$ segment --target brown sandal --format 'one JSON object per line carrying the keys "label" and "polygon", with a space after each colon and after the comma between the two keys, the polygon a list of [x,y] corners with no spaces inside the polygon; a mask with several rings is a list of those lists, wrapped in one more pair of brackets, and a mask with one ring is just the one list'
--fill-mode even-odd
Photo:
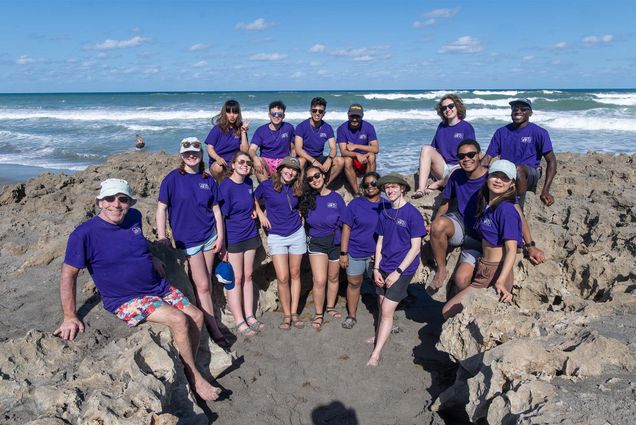
{"label": "brown sandal", "polygon": [[299,319],[299,315],[297,314],[292,314],[291,316],[292,322],[292,326],[293,326],[297,329],[303,329],[305,326],[305,322]]}
{"label": "brown sandal", "polygon": [[282,330],[290,330],[291,328],[292,320],[292,316],[290,315],[285,315],[283,316],[283,320],[278,326],[278,328]]}
{"label": "brown sandal", "polygon": [[315,314],[311,322],[312,327],[317,330],[320,330],[324,320],[324,314]]}

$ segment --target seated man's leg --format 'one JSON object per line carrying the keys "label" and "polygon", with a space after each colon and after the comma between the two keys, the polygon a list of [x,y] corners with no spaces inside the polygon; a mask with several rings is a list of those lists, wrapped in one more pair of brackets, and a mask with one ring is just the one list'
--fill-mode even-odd
{"label": "seated man's leg", "polygon": [[449,241],[455,233],[455,225],[451,219],[443,215],[436,218],[431,225],[431,237],[430,237],[434,260],[437,266],[435,275],[430,285],[435,289],[441,288],[448,274],[446,267],[446,257]]}
{"label": "seated man's leg", "polygon": [[375,172],[376,170],[376,155],[373,153],[368,153],[367,156],[366,172]]}
{"label": "seated man's leg", "polygon": [[357,194],[359,191],[359,189],[356,176],[356,172],[353,163],[353,158],[349,157],[344,157],[344,172],[347,180],[352,190],[353,194]]}
{"label": "seated man's leg", "polygon": [[329,172],[329,178],[327,184],[328,187],[341,173],[344,167],[344,158],[340,157],[341,156],[336,156],[332,161],[332,165]]}

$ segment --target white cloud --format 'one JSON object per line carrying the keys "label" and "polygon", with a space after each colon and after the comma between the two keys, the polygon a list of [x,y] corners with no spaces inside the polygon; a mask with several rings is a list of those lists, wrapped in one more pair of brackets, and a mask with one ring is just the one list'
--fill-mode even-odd
{"label": "white cloud", "polygon": [[27,55],[22,55],[16,60],[16,64],[21,65],[25,65],[30,64],[34,62],[34,59]]}
{"label": "white cloud", "polygon": [[326,48],[326,46],[322,44],[316,44],[309,49],[308,50],[309,52],[314,53],[324,52]]}
{"label": "white cloud", "polygon": [[350,58],[355,61],[369,62],[379,60],[391,58],[391,54],[388,52],[389,46],[377,46],[375,47],[350,48],[336,49],[328,52],[329,55],[337,57],[345,57]]}
{"label": "white cloud", "polygon": [[249,57],[250,60],[259,61],[276,61],[281,60],[286,58],[287,56],[286,54],[274,53],[259,53],[253,55]]}
{"label": "white cloud", "polygon": [[96,56],[96,58],[102,59],[103,58],[104,58],[108,56],[107,53],[103,52],[99,52]]}
{"label": "white cloud", "polygon": [[552,47],[559,49],[567,48],[568,46],[566,42],[562,41],[557,43]]}
{"label": "white cloud", "polygon": [[421,22],[423,21],[416,21],[412,23],[413,28],[422,28],[429,27],[435,25],[437,21],[433,18],[431,18]]}
{"label": "white cloud", "polygon": [[209,45],[200,43],[199,43],[192,45],[189,49],[189,51],[203,51],[209,49]]}
{"label": "white cloud", "polygon": [[440,9],[435,9],[428,12],[424,14],[425,17],[432,18],[442,17],[447,18],[454,16],[459,10],[459,8],[450,9],[448,8],[438,8]]}
{"label": "white cloud", "polygon": [[245,23],[241,22],[236,24],[235,28],[244,30],[253,31],[258,31],[263,30],[271,26],[271,23],[267,22],[264,18],[259,18],[250,23]]}
{"label": "white cloud", "polygon": [[523,61],[527,61],[525,62],[531,61],[535,58],[533,57],[535,56],[529,55],[523,57]]}
{"label": "white cloud", "polygon": [[304,76],[303,72],[299,71],[297,71],[290,75],[290,78],[300,78]]}
{"label": "white cloud", "polygon": [[582,40],[584,44],[588,45],[592,45],[602,43],[608,43],[612,42],[614,37],[610,34],[606,34],[608,35],[596,36],[588,36],[583,38]]}
{"label": "white cloud", "polygon": [[438,51],[440,53],[451,53],[470,54],[480,52],[483,50],[483,46],[481,44],[477,39],[470,36],[462,36],[456,40],[441,47]]}
{"label": "white cloud", "polygon": [[94,48],[100,50],[117,49],[135,47],[147,42],[151,39],[139,36],[135,36],[127,40],[121,40],[121,41],[109,39],[106,40],[102,43],[95,45]]}
{"label": "white cloud", "polygon": [[204,67],[208,65],[207,61],[203,60],[201,60],[192,65],[194,67]]}

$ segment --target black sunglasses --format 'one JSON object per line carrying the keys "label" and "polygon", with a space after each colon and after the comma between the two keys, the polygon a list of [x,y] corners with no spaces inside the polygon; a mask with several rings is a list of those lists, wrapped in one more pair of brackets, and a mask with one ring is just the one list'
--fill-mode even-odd
{"label": "black sunglasses", "polygon": [[127,196],[118,196],[113,195],[109,196],[106,196],[101,199],[107,202],[112,203],[117,199],[120,203],[125,204],[129,204],[131,200],[131,198]]}
{"label": "black sunglasses", "polygon": [[361,184],[361,188],[364,189],[366,189],[370,187],[376,187],[378,186],[377,181],[378,180],[374,180],[369,182],[364,182]]}
{"label": "black sunglasses", "polygon": [[463,153],[459,153],[457,154],[457,158],[460,160],[462,160],[467,157],[471,159],[473,159],[477,154],[478,156],[478,152],[474,151],[470,151],[472,152]]}
{"label": "black sunglasses", "polygon": [[307,182],[311,182],[311,181],[320,179],[322,176],[323,175],[319,172],[316,173],[312,175],[307,175],[306,178]]}
{"label": "black sunglasses", "polygon": [[451,110],[455,108],[455,104],[453,103],[452,103],[445,105],[441,105],[440,108],[443,113],[446,109],[450,109]]}
{"label": "black sunglasses", "polygon": [[312,113],[317,114],[323,114],[325,113],[325,109],[312,108],[311,111]]}

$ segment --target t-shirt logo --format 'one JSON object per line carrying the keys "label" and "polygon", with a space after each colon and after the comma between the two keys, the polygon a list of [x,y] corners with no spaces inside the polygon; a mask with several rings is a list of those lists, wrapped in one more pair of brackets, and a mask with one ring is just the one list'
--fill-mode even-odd
{"label": "t-shirt logo", "polygon": [[359,134],[359,139],[361,140],[365,140],[367,139],[367,135],[365,134],[361,134],[360,136]]}
{"label": "t-shirt logo", "polygon": [[521,137],[521,143],[529,144],[532,143],[532,138],[531,136]]}
{"label": "t-shirt logo", "polygon": [[249,187],[248,192],[251,196],[253,194],[253,190],[254,189],[250,188]]}
{"label": "t-shirt logo", "polygon": [[334,202],[331,202],[327,203],[327,208],[335,208],[333,209],[337,208],[337,204]]}
{"label": "t-shirt logo", "polygon": [[464,138],[464,133],[455,133],[453,136],[454,139],[459,139],[463,140]]}
{"label": "t-shirt logo", "polygon": [[399,219],[396,220],[396,224],[403,227],[407,227],[407,222],[405,220],[397,218]]}
{"label": "t-shirt logo", "polygon": [[206,183],[199,183],[199,188],[205,190],[210,190],[210,188],[208,184]]}
{"label": "t-shirt logo", "polygon": [[323,138],[327,138],[327,134],[325,133],[321,133],[320,132],[319,137]]}
{"label": "t-shirt logo", "polygon": [[142,231],[140,227],[134,226],[136,227],[132,227],[131,230],[133,233],[133,234],[137,236],[137,235],[141,234]]}
{"label": "t-shirt logo", "polygon": [[492,227],[493,225],[492,220],[490,218],[486,217],[481,220],[481,221],[484,226]]}
{"label": "t-shirt logo", "polygon": [[287,133],[283,133],[281,136],[282,139],[285,139],[289,138],[289,134]]}

